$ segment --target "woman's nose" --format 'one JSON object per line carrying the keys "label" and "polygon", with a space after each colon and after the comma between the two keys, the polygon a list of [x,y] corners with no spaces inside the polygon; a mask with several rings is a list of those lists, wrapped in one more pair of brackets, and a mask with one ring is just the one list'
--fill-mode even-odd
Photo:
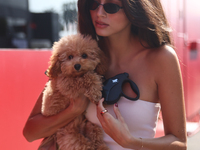
{"label": "woman's nose", "polygon": [[106,13],[103,7],[103,5],[99,5],[99,7],[97,9],[97,15],[100,17],[101,16],[105,17],[106,15]]}

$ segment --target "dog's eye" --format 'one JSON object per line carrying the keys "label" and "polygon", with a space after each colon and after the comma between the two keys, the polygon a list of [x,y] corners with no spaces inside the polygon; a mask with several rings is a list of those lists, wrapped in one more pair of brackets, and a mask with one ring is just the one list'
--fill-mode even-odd
{"label": "dog's eye", "polygon": [[73,59],[73,56],[71,55],[69,56],[68,57],[69,60]]}
{"label": "dog's eye", "polygon": [[86,59],[88,57],[87,54],[83,53],[85,54],[82,54],[82,58]]}

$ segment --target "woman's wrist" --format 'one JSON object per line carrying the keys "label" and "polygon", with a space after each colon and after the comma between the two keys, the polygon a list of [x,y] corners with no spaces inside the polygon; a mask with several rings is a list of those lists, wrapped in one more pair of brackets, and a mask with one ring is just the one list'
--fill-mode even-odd
{"label": "woman's wrist", "polygon": [[143,146],[144,147],[143,143],[143,139],[141,138],[139,138],[131,137],[128,143],[129,143],[129,144],[128,148],[140,150],[142,150]]}
{"label": "woman's wrist", "polygon": [[141,150],[144,146],[143,143],[143,139],[142,138],[138,138],[141,140],[141,148],[140,148]]}

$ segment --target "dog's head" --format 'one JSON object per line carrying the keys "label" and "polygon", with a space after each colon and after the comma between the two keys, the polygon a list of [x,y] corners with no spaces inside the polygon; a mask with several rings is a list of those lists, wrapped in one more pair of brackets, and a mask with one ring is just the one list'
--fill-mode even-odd
{"label": "dog's head", "polygon": [[50,61],[50,65],[48,69],[47,73],[50,78],[54,78],[61,74],[61,73],[66,76],[80,76],[87,72],[87,71],[91,71],[95,70],[97,73],[102,74],[105,72],[105,65],[99,60],[105,61],[105,57],[103,52],[98,46],[97,42],[94,40],[89,36],[84,36],[80,34],[75,34],[77,35],[72,35],[61,38],[59,41],[54,43],[52,55]]}

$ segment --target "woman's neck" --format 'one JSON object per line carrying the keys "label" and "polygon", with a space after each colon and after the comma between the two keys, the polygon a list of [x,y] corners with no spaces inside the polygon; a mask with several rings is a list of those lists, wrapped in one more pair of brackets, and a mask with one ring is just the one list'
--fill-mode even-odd
{"label": "woman's neck", "polygon": [[118,36],[106,37],[105,40],[106,45],[110,62],[110,64],[114,64],[118,65],[125,63],[130,59],[134,57],[138,52],[140,49],[141,51],[141,45],[137,37],[135,37],[131,35],[127,36]]}

